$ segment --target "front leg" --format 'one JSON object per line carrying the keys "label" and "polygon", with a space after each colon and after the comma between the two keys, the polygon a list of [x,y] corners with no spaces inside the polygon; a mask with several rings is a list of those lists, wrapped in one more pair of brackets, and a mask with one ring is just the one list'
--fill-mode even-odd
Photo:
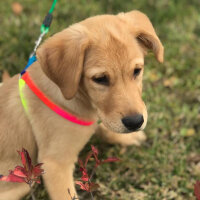
{"label": "front leg", "polygon": [[50,158],[41,160],[44,164],[44,167],[45,173],[43,176],[44,181],[50,197],[53,200],[72,200],[68,192],[69,189],[70,191],[71,195],[77,197],[76,191],[75,190],[73,176],[74,164],[73,160],[72,162],[60,162],[57,160]]}

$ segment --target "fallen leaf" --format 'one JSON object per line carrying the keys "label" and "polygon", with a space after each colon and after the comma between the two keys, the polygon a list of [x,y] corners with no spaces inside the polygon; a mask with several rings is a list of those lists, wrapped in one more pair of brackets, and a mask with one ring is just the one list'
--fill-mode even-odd
{"label": "fallen leaf", "polygon": [[23,9],[22,5],[20,3],[16,2],[15,2],[13,3],[12,4],[12,9],[14,13],[14,14],[19,15],[22,13]]}
{"label": "fallen leaf", "polygon": [[185,137],[190,137],[194,135],[195,134],[195,130],[193,128],[185,129],[187,128],[182,128],[180,132],[181,135]]}
{"label": "fallen leaf", "polygon": [[170,79],[165,79],[163,82],[163,83],[165,87],[169,87],[170,88],[174,86],[177,81],[177,79],[174,75],[173,77],[168,78]]}
{"label": "fallen leaf", "polygon": [[195,134],[195,130],[191,128],[187,130],[186,135],[187,136],[193,136]]}
{"label": "fallen leaf", "polygon": [[155,82],[159,80],[159,77],[157,73],[153,72],[151,72],[149,76],[150,81]]}

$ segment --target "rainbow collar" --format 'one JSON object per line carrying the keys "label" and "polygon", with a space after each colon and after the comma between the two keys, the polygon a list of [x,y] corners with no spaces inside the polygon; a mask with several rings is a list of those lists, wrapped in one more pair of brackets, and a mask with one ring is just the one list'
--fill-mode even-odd
{"label": "rainbow collar", "polygon": [[[26,84],[28,85],[28,86],[39,99],[48,107],[62,117],[74,123],[84,126],[88,126],[93,124],[95,122],[91,121],[87,121],[80,119],[77,117],[69,113],[57,105],[45,96],[45,95],[35,84],[30,77],[29,73],[25,70],[30,66],[28,66],[21,74],[19,81],[19,91],[22,104],[27,114],[28,110],[28,106],[27,101],[23,92],[23,90]],[[30,64],[31,65],[35,60]]]}

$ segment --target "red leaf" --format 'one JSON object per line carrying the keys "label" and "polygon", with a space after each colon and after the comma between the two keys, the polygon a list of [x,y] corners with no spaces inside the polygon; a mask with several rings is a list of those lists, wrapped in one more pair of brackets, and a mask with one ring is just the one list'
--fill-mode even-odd
{"label": "red leaf", "polygon": [[83,162],[80,158],[78,161],[80,167],[83,168],[84,168]]}
{"label": "red leaf", "polygon": [[79,187],[83,190],[88,191],[86,192],[91,192],[97,190],[97,188],[100,186],[98,184],[91,182],[92,183],[85,182],[87,183],[83,183],[80,181],[75,181],[76,184],[81,186]]}
{"label": "red leaf", "polygon": [[40,178],[38,178],[34,181],[39,184],[41,183],[41,182]]}
{"label": "red leaf", "polygon": [[197,199],[198,200],[200,200],[200,181],[197,181],[194,186],[194,193]]}
{"label": "red leaf", "polygon": [[[94,168],[94,170],[100,165],[104,163],[113,162],[119,161],[119,159],[114,157],[110,158],[105,159],[107,160],[102,161],[98,159],[99,152],[97,148],[95,146],[91,145],[91,147],[92,151],[88,153],[88,154],[85,160],[85,162],[83,165],[83,161],[79,159],[79,162],[80,170],[82,173],[81,181],[76,181],[75,183],[80,186],[81,189],[86,191],[89,192],[96,190],[99,186],[98,184],[88,181],[90,180],[90,176],[88,174],[86,167],[89,160],[92,156],[94,157],[96,164]],[[92,173],[91,177],[93,175]]]}
{"label": "red leaf", "polygon": [[26,149],[22,148],[22,149],[21,153],[19,150],[18,152],[21,157],[22,165],[23,163],[24,168],[28,171],[32,170],[33,166],[32,167],[32,162],[28,152]]}
{"label": "red leaf", "polygon": [[81,178],[81,180],[86,182],[90,179],[89,178],[88,174],[83,174]]}
{"label": "red leaf", "polygon": [[110,157],[110,158],[105,159],[107,160],[102,161],[102,163],[115,162],[120,161],[120,159],[114,157]]}
{"label": "red leaf", "polygon": [[33,171],[33,176],[36,177],[41,176],[44,172],[43,168],[42,170],[41,167],[43,164],[44,163],[40,163],[36,165],[35,165],[32,171]]}
{"label": "red leaf", "polygon": [[86,158],[84,165],[84,167],[86,167],[89,160],[93,154],[93,152],[89,152]]}
{"label": "red leaf", "polygon": [[75,181],[75,182],[78,186],[79,184],[81,189],[86,191],[89,192],[90,192],[89,184],[87,183],[83,183],[80,181]]}
{"label": "red leaf", "polygon": [[85,168],[80,167],[80,171],[83,173],[87,173],[87,169]]}
{"label": "red leaf", "polygon": [[20,182],[18,183],[26,182],[24,178],[20,177],[17,176],[11,173],[7,176],[2,176],[1,174],[0,181],[13,182]]}
{"label": "red leaf", "polygon": [[81,173],[82,171],[82,175],[81,180],[84,181],[88,181],[89,179],[89,177],[86,169],[81,167],[80,168]]}
{"label": "red leaf", "polygon": [[13,174],[19,177],[23,177],[23,178],[27,177],[27,175],[26,171],[23,167],[19,166],[15,167],[15,168],[13,172]]}
{"label": "red leaf", "polygon": [[98,167],[101,163],[101,162],[98,158],[98,156],[99,152],[97,148],[95,148],[92,144],[91,146],[91,150],[92,148],[93,155],[95,159],[96,165],[95,167]]}
{"label": "red leaf", "polygon": [[45,172],[43,171],[45,170],[41,169],[42,163],[40,163],[36,165],[33,167],[30,156],[29,155],[27,151],[23,147],[22,151],[18,151],[19,155],[21,156],[21,160],[24,167],[20,166],[16,166],[14,170],[12,171],[11,169],[8,176],[4,176],[0,175],[0,181],[15,182],[24,182],[28,184],[35,182],[40,183],[40,179],[38,178]]}
{"label": "red leaf", "polygon": [[97,148],[94,147],[96,146],[91,145],[92,152],[97,156],[98,156],[99,152]]}
{"label": "red leaf", "polygon": [[82,181],[87,182],[89,179],[89,177],[87,176],[82,176],[81,179]]}

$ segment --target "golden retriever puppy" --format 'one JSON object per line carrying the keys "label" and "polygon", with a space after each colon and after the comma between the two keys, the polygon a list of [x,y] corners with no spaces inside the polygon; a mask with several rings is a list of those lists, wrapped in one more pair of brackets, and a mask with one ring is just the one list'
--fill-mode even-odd
{"label": "golden retriever puppy", "polygon": [[[95,122],[88,126],[83,126],[72,122],[65,119],[53,111],[40,100],[26,84],[23,93],[28,105],[26,113],[20,99],[18,84],[19,74],[4,83],[0,88],[0,174],[6,175],[9,170],[20,164],[20,158],[16,156],[16,150],[20,150],[23,147],[27,149],[34,162],[39,162],[44,163],[45,173],[43,177],[47,190],[52,200],[70,200],[67,189],[76,195],[73,178],[74,163],[77,161],[78,154],[90,138],[94,133],[98,126],[97,122],[100,118],[104,127],[113,132],[124,133],[128,133],[136,131],[141,131],[145,128],[147,121],[147,113],[145,105],[141,97],[142,91],[142,79],[144,68],[144,58],[147,49],[153,50],[156,58],[159,62],[163,62],[163,47],[148,17],[139,11],[134,11],[126,13],[121,13],[117,15],[102,15],[89,18],[79,23],[75,24],[51,37],[45,41],[37,51],[37,60],[28,70],[29,75],[37,87],[53,102],[63,109],[80,119]],[[10,183],[0,182],[0,200],[19,200],[30,190],[26,184]]]}

